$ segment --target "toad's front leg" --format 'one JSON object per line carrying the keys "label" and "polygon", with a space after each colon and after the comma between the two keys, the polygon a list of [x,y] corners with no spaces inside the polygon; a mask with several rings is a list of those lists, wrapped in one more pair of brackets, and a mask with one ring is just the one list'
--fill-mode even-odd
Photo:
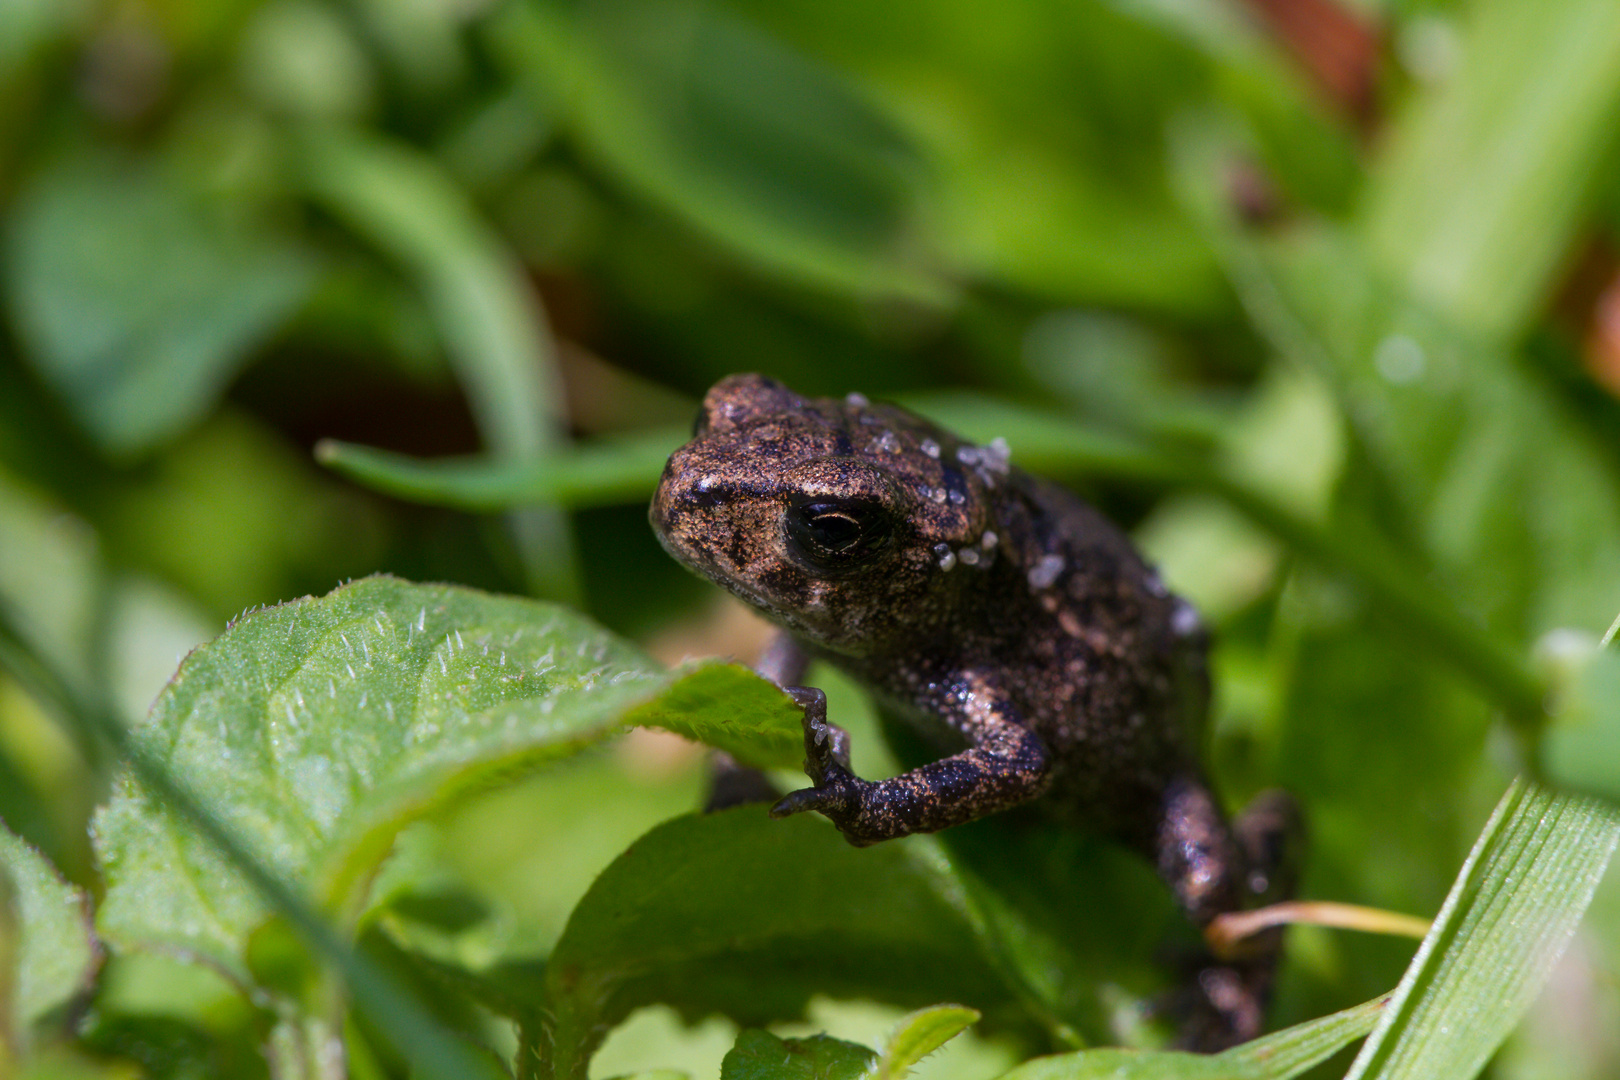
{"label": "toad's front leg", "polygon": [[861,846],[918,832],[937,831],[1024,803],[1042,794],[1049,783],[1049,755],[1040,738],[1021,724],[1015,707],[993,681],[970,674],[956,680],[930,709],[969,738],[971,748],[888,780],[876,782],[859,779],[848,767],[848,733],[826,721],[826,696],[814,688],[793,687],[788,690],[803,707],[806,754],[805,770],[815,786],[791,793],[771,809],[777,818],[814,809],[834,822],[851,843]]}

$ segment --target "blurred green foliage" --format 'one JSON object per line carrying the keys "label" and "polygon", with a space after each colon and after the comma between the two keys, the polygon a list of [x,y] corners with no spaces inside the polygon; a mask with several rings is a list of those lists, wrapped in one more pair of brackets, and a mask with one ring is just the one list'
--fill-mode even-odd
{"label": "blurred green foliage", "polygon": [[[665,680],[630,639],[668,655],[750,651],[754,639],[656,547],[640,502],[708,383],[733,370],[764,370],[809,393],[895,395],[977,439],[1005,434],[1019,462],[1067,481],[1125,523],[1218,632],[1211,765],[1231,806],[1276,783],[1301,795],[1313,825],[1304,895],[1434,913],[1511,774],[1528,768],[1578,790],[1620,797],[1620,676],[1597,640],[1620,609],[1620,15],[1612,0],[1034,0],[1019,4],[754,0],[0,0],[0,821],[0,1072],[25,1056],[34,1076],[320,1074],[319,1040],[341,1033],[351,1076],[405,1075],[398,1034],[365,1007],[350,1015],[286,926],[201,836],[163,831],[93,718],[137,726],[183,655],[240,613],[379,571],[568,603],[566,642],[601,641],[625,667]],[[701,797],[698,759],[641,735],[555,764],[558,732],[529,725],[509,755],[472,740],[416,759],[357,700],[328,706],[316,750],[243,771],[222,751],[282,720],[230,666],[163,699],[197,723],[156,759],[358,944],[358,956],[491,1062],[536,1046],[539,1002],[566,1002],[572,1040],[626,1069],[717,1069],[734,1030],[684,1029],[644,1005],[753,1025],[725,1066],[735,1074],[806,1015],[872,1045],[903,1010],[958,996],[986,1019],[920,1069],[977,1080],[1077,1038],[1151,1040],[1141,1013],[1186,937],[1145,867],[1093,840],[982,822],[936,841],[849,853],[811,823],[680,817]],[[1490,1067],[1501,1077],[1601,1077],[1620,1071],[1620,887],[1602,886],[1544,1005]],[[1393,988],[1411,944],[1298,928],[1273,1015],[1277,1027],[1323,1016]],[[72,971],[14,992],[17,942],[88,948],[75,926],[35,921],[24,898],[91,897],[110,950],[88,993]],[[760,739],[761,692],[715,674],[665,701],[667,726],[734,749]],[[894,769],[855,691],[822,674],[870,772]],[[203,913],[159,897],[177,850],[207,871]],[[1573,862],[1527,887],[1578,912]],[[745,913],[758,937],[731,957],[707,937]],[[586,695],[566,707],[605,735],[624,715]],[[637,891],[683,865],[707,868],[654,905]],[[170,936],[230,977],[145,950]],[[558,983],[584,971],[607,996],[581,1004]],[[498,616],[468,599],[445,634]],[[282,608],[232,631],[239,649]],[[303,671],[337,677],[337,651]]]}

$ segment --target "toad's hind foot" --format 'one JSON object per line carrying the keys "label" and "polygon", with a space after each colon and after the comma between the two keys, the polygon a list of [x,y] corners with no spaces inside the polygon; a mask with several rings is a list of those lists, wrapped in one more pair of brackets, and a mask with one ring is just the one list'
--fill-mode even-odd
{"label": "toad's hind foot", "polygon": [[[1305,838],[1299,803],[1284,791],[1274,790],[1259,794],[1228,829],[1213,812],[1213,802],[1199,786],[1188,788],[1178,806],[1189,816],[1171,829],[1179,837],[1217,838],[1200,857],[1186,860],[1184,871],[1221,864],[1208,858],[1209,851],[1230,853],[1233,871],[1220,889],[1204,891],[1181,886],[1176,890],[1196,921],[1207,926],[1207,917],[1223,913],[1213,908],[1230,904],[1227,910],[1251,909],[1293,897]],[[1259,1036],[1282,952],[1284,927],[1265,929],[1195,963],[1172,1010],[1181,1018],[1177,1046],[1210,1053]],[[1187,904],[1189,896],[1202,904]]]}

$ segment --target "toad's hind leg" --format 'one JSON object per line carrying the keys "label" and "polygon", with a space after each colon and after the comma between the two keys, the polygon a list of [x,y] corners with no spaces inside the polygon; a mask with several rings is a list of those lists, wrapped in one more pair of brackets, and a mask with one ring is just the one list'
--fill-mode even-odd
{"label": "toad's hind leg", "polygon": [[[1157,842],[1157,866],[1190,919],[1202,929],[1222,913],[1278,902],[1292,897],[1302,841],[1301,817],[1296,801],[1284,792],[1270,791],[1258,796],[1230,827],[1226,824],[1208,788],[1189,777],[1169,785]],[[1281,952],[1283,928],[1276,927],[1247,938],[1218,959],[1207,957],[1197,965],[1176,1011],[1183,1017],[1177,1043],[1187,1049],[1213,1051],[1255,1038],[1260,1032]]]}

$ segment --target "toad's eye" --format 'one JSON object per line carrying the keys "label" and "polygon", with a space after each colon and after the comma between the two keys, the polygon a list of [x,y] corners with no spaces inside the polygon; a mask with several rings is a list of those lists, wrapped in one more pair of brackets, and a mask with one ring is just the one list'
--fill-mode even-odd
{"label": "toad's eye", "polygon": [[883,549],[893,533],[893,517],[881,502],[865,499],[803,498],[789,507],[785,522],[788,539],[796,553],[813,567],[828,571],[848,569],[860,565]]}

